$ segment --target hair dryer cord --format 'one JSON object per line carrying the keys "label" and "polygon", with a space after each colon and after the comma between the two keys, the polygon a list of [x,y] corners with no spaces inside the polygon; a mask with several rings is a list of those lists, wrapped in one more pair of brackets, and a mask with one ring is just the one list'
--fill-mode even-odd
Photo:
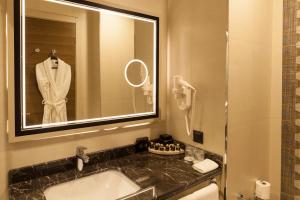
{"label": "hair dryer cord", "polygon": [[[193,90],[192,105],[187,111],[186,109],[185,115],[185,119],[186,131],[188,135],[189,136],[190,136],[193,130],[194,116],[194,111],[196,103],[195,100],[196,102],[196,90]],[[190,118],[189,116],[190,113]]]}

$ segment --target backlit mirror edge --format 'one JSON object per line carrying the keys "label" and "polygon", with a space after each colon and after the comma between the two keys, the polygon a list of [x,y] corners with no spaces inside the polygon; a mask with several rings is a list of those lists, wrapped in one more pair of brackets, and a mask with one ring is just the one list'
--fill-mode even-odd
{"label": "backlit mirror edge", "polygon": [[125,131],[127,129],[133,130],[141,128],[149,127],[155,123],[159,123],[160,119],[146,119],[148,120],[143,120],[126,122],[97,126],[81,128],[76,129],[72,129],[61,131],[48,132],[41,134],[36,134],[20,136],[16,136],[13,134],[9,134],[9,143],[13,143],[29,141],[36,141],[48,139],[52,139],[64,137],[77,136],[82,136],[90,134],[109,135],[107,134],[117,133],[121,133]]}
{"label": "backlit mirror edge", "polygon": [[[159,96],[159,56],[160,58],[159,49],[159,18],[155,16],[156,20],[156,63],[156,76],[154,80],[156,83],[156,106],[155,113],[145,116],[129,118],[124,120],[120,119],[115,120],[111,125],[106,121],[95,125],[91,125],[84,127],[82,123],[80,126],[76,127],[61,126],[52,128],[46,128],[42,131],[37,130],[32,133],[26,134],[25,131],[21,130],[20,127],[16,127],[16,120],[21,120],[20,117],[15,119],[16,113],[16,106],[15,101],[17,97],[15,95],[15,86],[19,81],[15,79],[15,56],[14,56],[16,52],[15,48],[10,48],[7,50],[8,58],[7,64],[8,80],[8,112],[7,131],[10,144],[11,143],[19,142],[24,141],[36,140],[59,137],[89,133],[101,132],[106,131],[114,131],[116,126],[120,129],[125,127],[132,128],[140,126],[146,126],[151,124],[160,121],[159,116],[159,109],[160,105]],[[11,47],[15,47],[14,38],[15,13],[17,9],[16,10],[14,6],[14,2],[19,0],[12,1],[8,1],[7,10],[8,21],[7,26],[8,36],[7,44]],[[132,11],[128,11],[131,13],[141,14]],[[140,14],[146,16],[151,16],[149,15]],[[19,54],[21,53],[19,50]]]}

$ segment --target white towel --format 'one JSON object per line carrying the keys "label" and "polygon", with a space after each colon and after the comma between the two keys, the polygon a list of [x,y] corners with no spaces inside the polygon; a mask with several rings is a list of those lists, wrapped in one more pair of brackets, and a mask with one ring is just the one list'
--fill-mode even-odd
{"label": "white towel", "polygon": [[215,162],[209,159],[204,159],[206,160],[201,161],[192,165],[193,168],[201,173],[206,173],[214,170],[218,168],[219,165]]}
{"label": "white towel", "polygon": [[213,183],[208,186],[193,193],[189,195],[179,199],[180,200],[219,200],[219,192],[218,187],[217,185]]}

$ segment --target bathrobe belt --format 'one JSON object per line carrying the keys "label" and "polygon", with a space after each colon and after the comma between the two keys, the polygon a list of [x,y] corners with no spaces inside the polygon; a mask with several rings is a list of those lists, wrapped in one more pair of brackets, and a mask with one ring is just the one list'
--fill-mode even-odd
{"label": "bathrobe belt", "polygon": [[52,102],[45,100],[42,101],[42,104],[50,106],[56,110],[57,112],[58,113],[60,109],[59,110],[60,106],[67,104],[65,103],[67,103],[67,99],[64,99],[56,102]]}

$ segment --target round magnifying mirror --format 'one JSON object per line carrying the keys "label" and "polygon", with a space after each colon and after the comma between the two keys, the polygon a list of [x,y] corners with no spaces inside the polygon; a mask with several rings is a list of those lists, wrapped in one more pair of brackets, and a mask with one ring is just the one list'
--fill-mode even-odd
{"label": "round magnifying mirror", "polygon": [[146,82],[148,78],[148,69],[145,63],[142,61],[138,59],[134,59],[127,63],[127,64],[125,68],[125,78],[128,84],[132,86],[133,87],[139,87],[143,86]]}

